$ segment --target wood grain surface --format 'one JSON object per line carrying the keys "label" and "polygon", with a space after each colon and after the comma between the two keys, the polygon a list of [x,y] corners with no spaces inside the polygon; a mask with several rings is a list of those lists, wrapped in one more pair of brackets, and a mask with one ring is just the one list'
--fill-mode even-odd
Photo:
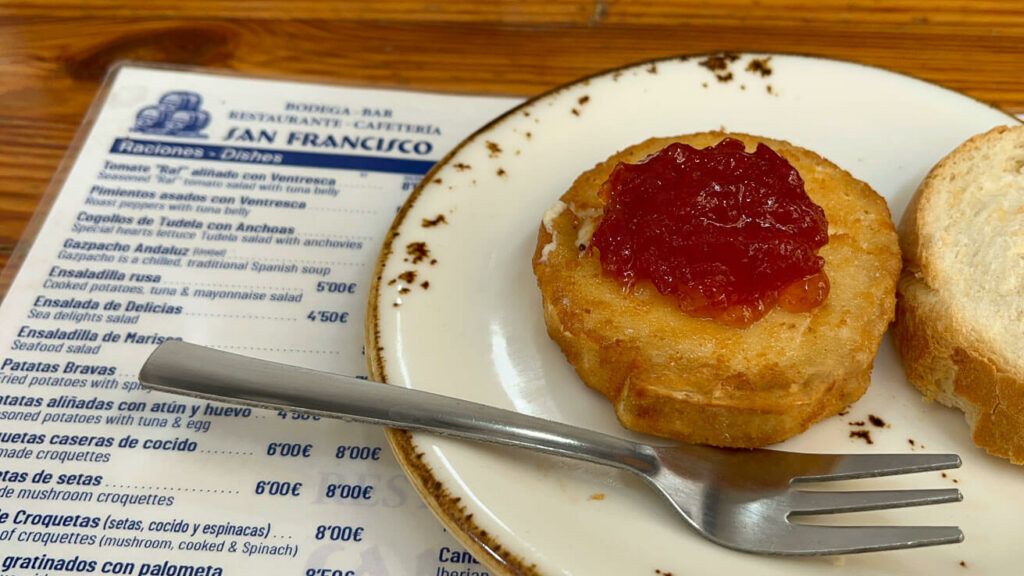
{"label": "wood grain surface", "polygon": [[770,51],[821,55],[885,67],[953,88],[1014,113],[1024,112],[1024,2],[949,0],[725,0],[713,1],[554,0],[429,2],[405,0],[249,0],[149,0],[141,3],[124,0],[24,0],[0,2],[0,136],[0,266],[7,262],[68,147],[111,63],[124,60],[178,63],[347,84],[415,88],[456,92],[532,95],[586,74],[636,61],[675,54],[720,51]]}

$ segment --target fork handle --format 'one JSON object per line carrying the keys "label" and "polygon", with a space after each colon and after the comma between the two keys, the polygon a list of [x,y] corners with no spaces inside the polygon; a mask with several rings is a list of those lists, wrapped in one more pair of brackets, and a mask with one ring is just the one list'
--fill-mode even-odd
{"label": "fork handle", "polygon": [[493,407],[422,391],[256,359],[171,339],[161,344],[146,361],[139,374],[140,383],[150,389],[234,404],[304,413],[319,416],[431,432],[474,440],[514,446],[615,467],[638,473],[652,473],[658,468],[657,459],[651,447],[601,433]]}

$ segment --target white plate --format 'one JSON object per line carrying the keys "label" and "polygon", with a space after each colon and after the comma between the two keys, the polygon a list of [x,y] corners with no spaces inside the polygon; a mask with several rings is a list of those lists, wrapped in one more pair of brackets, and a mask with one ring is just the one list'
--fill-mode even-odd
{"label": "white plate", "polygon": [[[643,438],[620,428],[606,400],[583,385],[545,331],[540,300],[530,262],[542,213],[567,189],[576,176],[622,148],[645,139],[720,128],[783,139],[818,152],[872,186],[887,199],[896,221],[923,176],[941,157],[970,136],[1016,120],[998,110],[935,85],[871,67],[809,57],[772,55],[767,76],[750,66],[768,56],[744,54],[715,71],[705,55],[648,62],[581,80],[535,99],[494,121],[461,145],[424,179],[396,220],[380,260],[369,313],[369,349],[375,377],[394,384],[441,393],[632,438]],[[1019,559],[1020,519],[1024,514],[1024,471],[973,447],[961,413],[923,402],[906,380],[891,342],[884,340],[876,362],[871,390],[843,416],[832,418],[780,446],[784,450],[828,452],[957,452],[965,462],[961,470],[870,481],[869,487],[961,487],[964,503],[825,518],[826,522],[960,525],[966,533],[965,544],[835,558],[759,557],[719,548],[696,535],[650,490],[623,472],[511,449],[479,445],[423,433],[391,435],[396,452],[417,489],[453,534],[495,573],[685,575],[719,572],[794,576],[828,568],[843,574],[965,574],[961,561],[975,574],[1005,573]],[[883,418],[887,427],[850,426],[871,414]],[[850,436],[850,430],[869,428],[874,444]],[[482,565],[451,564],[450,568],[474,575]],[[430,254],[417,262],[416,243],[423,243]],[[424,223],[441,215],[445,221],[431,227]]]}

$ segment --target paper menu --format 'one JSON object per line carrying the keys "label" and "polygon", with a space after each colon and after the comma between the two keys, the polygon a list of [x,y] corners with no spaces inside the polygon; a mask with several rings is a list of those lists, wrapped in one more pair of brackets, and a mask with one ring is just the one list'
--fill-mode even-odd
{"label": "paper menu", "polygon": [[172,337],[277,361],[364,376],[363,311],[377,250],[399,206],[428,168],[477,127],[517,103],[516,99],[357,89],[125,65],[112,77],[91,129],[0,310],[0,574],[297,574],[311,576],[486,574],[445,532],[406,482],[379,428],[208,403],[140,390],[137,369],[156,344]]}

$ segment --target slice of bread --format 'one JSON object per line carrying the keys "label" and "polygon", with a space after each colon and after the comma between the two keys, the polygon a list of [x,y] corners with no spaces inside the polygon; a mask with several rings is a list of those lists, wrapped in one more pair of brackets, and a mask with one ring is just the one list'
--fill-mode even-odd
{"label": "slice of bread", "polygon": [[[815,153],[781,141],[740,134],[713,132],[651,140],[629,147],[581,175],[542,220],[533,265],[542,295],[547,330],[586,384],[608,397],[624,427],[688,442],[731,447],[756,447],[778,442],[803,431],[818,420],[836,414],[864,394],[880,340],[893,317],[900,258],[895,229],[885,201],[867,185]],[[811,199],[824,209],[829,225],[829,243],[819,250],[832,287],[826,302],[807,313],[789,313],[777,307],[747,328],[737,328],[682,313],[675,299],[663,296],[645,281],[628,290],[616,279],[604,273],[597,252],[585,248],[603,213],[598,191],[618,161],[634,163],[676,141],[702,149],[729,137],[741,140],[751,152],[761,141],[783,156],[799,171]]]}
{"label": "slice of bread", "polygon": [[1001,127],[971,138],[938,163],[923,181],[900,223],[900,241],[905,261],[898,289],[899,302],[894,332],[908,378],[928,399],[964,410],[975,443],[993,454],[1024,465],[1024,127]]}

